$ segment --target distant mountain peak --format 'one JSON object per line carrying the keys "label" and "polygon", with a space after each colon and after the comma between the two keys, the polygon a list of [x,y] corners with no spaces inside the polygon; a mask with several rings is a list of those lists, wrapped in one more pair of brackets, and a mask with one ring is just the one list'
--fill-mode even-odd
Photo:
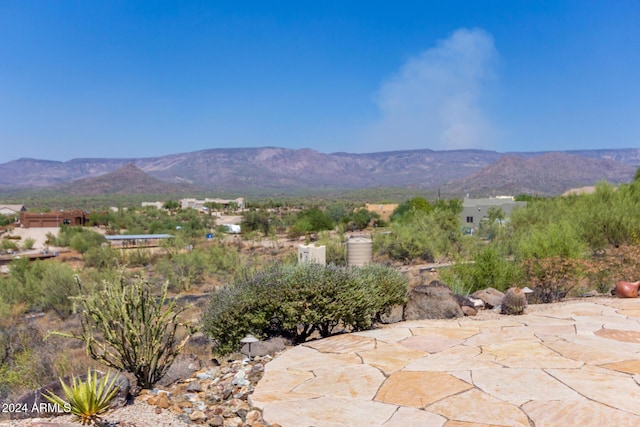
{"label": "distant mountain peak", "polygon": [[548,152],[534,157],[526,158],[516,155],[505,155],[492,164],[469,176],[451,183],[447,187],[448,191],[457,192],[472,191],[476,193],[493,195],[502,194],[517,194],[524,193],[544,195],[548,196],[561,194],[572,188],[586,186],[591,186],[602,180],[614,183],[629,182],[633,176],[635,168],[630,165],[620,163],[609,158],[591,158],[563,152]]}
{"label": "distant mountain peak", "polygon": [[197,190],[197,187],[190,184],[178,184],[165,182],[149,175],[132,163],[130,161],[112,172],[95,177],[76,180],[67,184],[57,185],[51,189],[65,194],[78,195],[121,194],[156,194],[183,193]]}
{"label": "distant mountain peak", "polygon": [[123,176],[137,177],[152,178],[133,163],[129,162],[112,172],[108,174],[104,175],[104,177],[111,176],[116,176],[114,177]]}

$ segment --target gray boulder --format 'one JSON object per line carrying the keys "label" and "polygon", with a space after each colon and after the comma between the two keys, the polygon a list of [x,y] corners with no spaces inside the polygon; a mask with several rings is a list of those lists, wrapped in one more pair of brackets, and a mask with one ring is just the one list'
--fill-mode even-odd
{"label": "gray boulder", "polygon": [[179,380],[184,380],[189,378],[196,372],[202,368],[201,363],[195,354],[179,354],[176,358],[164,376],[157,384],[161,386],[166,386],[174,383]]}
{"label": "gray boulder", "polygon": [[404,320],[437,319],[444,319],[462,317],[464,314],[454,294],[448,286],[438,281],[433,281],[427,285],[419,285],[413,288],[410,293],[408,302],[404,311]]}
{"label": "gray boulder", "polygon": [[265,341],[260,341],[249,344],[244,344],[239,352],[249,357],[253,357],[271,355],[283,350],[286,348],[284,339],[275,337]]}
{"label": "gray boulder", "polygon": [[471,295],[474,298],[481,299],[484,303],[486,308],[489,309],[500,306],[504,297],[504,293],[494,288],[488,288],[477,291]]}
{"label": "gray boulder", "polygon": [[384,324],[389,324],[401,322],[403,318],[403,311],[404,307],[398,304],[393,306],[389,308],[387,312],[380,313],[380,322]]}

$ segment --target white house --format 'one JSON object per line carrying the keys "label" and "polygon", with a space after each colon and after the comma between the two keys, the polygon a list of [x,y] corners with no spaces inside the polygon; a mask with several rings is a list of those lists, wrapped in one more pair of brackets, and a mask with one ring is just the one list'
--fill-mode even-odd
{"label": "white house", "polygon": [[463,201],[463,210],[460,216],[460,220],[463,226],[477,229],[484,218],[488,218],[488,212],[490,208],[495,207],[500,208],[508,219],[511,214],[512,210],[517,207],[525,207],[527,202],[515,201],[512,196],[498,196],[500,197],[473,199],[467,197]]}
{"label": "white house", "polygon": [[28,209],[23,205],[15,204],[3,204],[5,205],[0,205],[0,215],[18,215],[21,213],[19,212],[24,212]]}
{"label": "white house", "polygon": [[206,203],[215,203],[227,207],[232,203],[235,203],[239,209],[244,209],[245,205],[245,199],[240,197],[241,198],[231,199],[205,198],[204,200],[200,200],[193,198],[186,198],[181,200],[180,203],[182,209],[194,208],[197,209],[202,209]]}

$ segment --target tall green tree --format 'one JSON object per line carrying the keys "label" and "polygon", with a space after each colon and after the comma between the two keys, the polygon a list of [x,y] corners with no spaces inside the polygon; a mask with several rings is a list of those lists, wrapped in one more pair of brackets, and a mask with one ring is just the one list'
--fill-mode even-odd
{"label": "tall green tree", "polygon": [[402,203],[395,209],[391,216],[391,221],[399,221],[404,220],[418,213],[427,213],[431,212],[433,208],[429,202],[423,197],[417,196]]}
{"label": "tall green tree", "polygon": [[301,234],[306,234],[313,233],[325,230],[330,230],[334,228],[334,224],[329,216],[323,211],[316,207],[302,210],[297,216],[297,218],[292,228],[294,232],[296,231]]}

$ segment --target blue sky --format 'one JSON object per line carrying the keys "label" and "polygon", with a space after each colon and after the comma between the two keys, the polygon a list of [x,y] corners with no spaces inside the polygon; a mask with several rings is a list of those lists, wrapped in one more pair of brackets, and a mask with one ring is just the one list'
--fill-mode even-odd
{"label": "blue sky", "polygon": [[640,147],[640,1],[345,1],[106,1],[0,0],[0,163],[24,157],[52,160],[94,157],[148,157],[213,148],[273,146],[291,148],[311,148],[321,152],[368,152],[426,148],[437,150],[476,148],[503,152]]}

